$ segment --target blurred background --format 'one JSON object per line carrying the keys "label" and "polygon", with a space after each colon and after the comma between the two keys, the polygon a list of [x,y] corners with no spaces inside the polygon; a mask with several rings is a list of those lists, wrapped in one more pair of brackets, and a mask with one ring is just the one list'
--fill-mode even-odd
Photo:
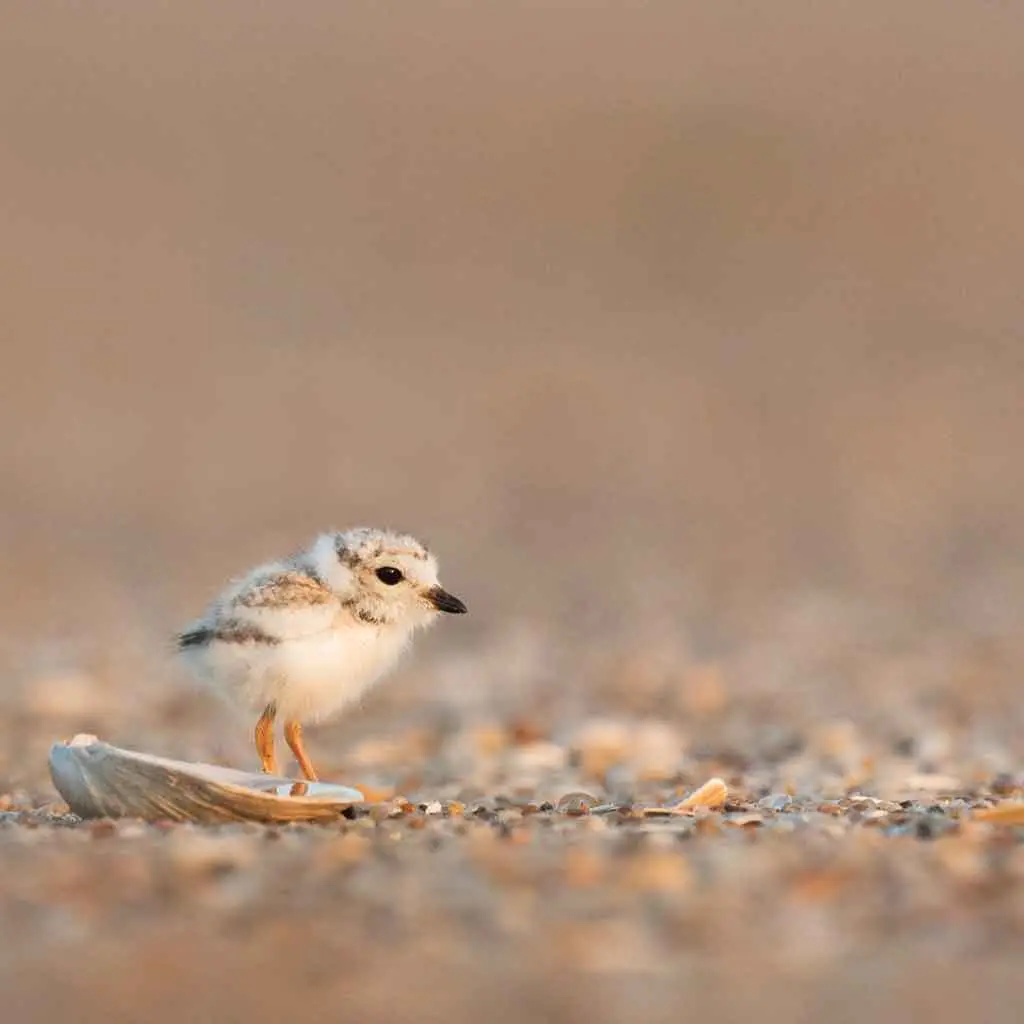
{"label": "blurred background", "polygon": [[[128,682],[136,710],[154,699],[149,682],[181,683],[166,658],[167,636],[198,612],[228,574],[301,546],[321,528],[380,522],[423,535],[440,554],[445,579],[474,612],[431,636],[429,652],[532,646],[667,648],[671,657],[718,659],[801,630],[868,613],[873,624],[857,642],[881,644],[895,628],[1001,651],[1016,629],[1023,595],[1024,465],[1016,448],[1024,426],[1023,223],[1018,209],[1024,141],[1014,122],[1024,88],[1023,13],[1004,5],[741,5],[415,5],[109,4],[35,5],[6,13],[0,48],[4,402],[0,404],[5,686],[55,671],[96,670],[100,689]],[[474,677],[473,693],[531,685],[542,666],[522,664],[518,679]],[[427,673],[416,700],[448,685]],[[815,700],[842,699],[811,682]]]}
{"label": "blurred background", "polygon": [[[468,722],[521,723],[555,736],[589,714],[673,720],[691,746],[755,748],[768,727],[842,719],[879,744],[935,729],[934,759],[958,751],[980,770],[1011,770],[1021,753],[1024,320],[1024,221],[1021,216],[1024,7],[911,0],[882,4],[540,4],[106,3],[21,5],[4,11],[0,45],[0,272],[2,284],[0,689],[10,709],[4,784],[46,794],[45,750],[55,737],[84,729],[170,755],[247,763],[250,726],[192,690],[169,656],[169,636],[196,614],[230,574],[301,547],[321,528],[381,523],[422,535],[440,555],[444,583],[470,605],[471,616],[441,624],[366,709],[314,733],[310,746],[341,771],[367,733],[386,735],[410,716],[456,732]],[[392,773],[366,749],[355,770]]]}

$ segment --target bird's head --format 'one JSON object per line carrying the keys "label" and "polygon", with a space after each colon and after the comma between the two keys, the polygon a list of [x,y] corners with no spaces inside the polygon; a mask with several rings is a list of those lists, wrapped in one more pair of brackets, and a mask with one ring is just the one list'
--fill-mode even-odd
{"label": "bird's head", "polygon": [[443,589],[439,583],[437,560],[421,543],[411,536],[372,528],[357,528],[348,531],[325,534],[317,539],[311,552],[313,567],[358,620],[371,624],[384,625],[406,625],[411,628],[428,624],[441,612],[461,614],[467,610],[463,602]]}

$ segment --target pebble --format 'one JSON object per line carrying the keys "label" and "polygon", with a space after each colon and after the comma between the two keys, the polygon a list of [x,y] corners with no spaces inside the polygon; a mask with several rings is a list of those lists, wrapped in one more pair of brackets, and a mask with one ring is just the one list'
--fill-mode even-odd
{"label": "pebble", "polygon": [[757,801],[757,806],[762,809],[777,811],[781,811],[792,805],[793,801],[789,795],[784,793],[780,794],[776,793],[764,797]]}
{"label": "pebble", "polygon": [[[433,748],[418,727],[392,738],[359,740],[334,764],[366,765],[361,777],[339,780],[365,786],[367,800],[344,819],[303,827],[147,825],[132,821],[76,821],[63,813],[45,779],[9,772],[0,808],[4,871],[0,877],[0,913],[58,963],[40,935],[79,933],[57,924],[47,933],[46,915],[79,921],[81,935],[100,944],[140,935],[152,944],[150,963],[174,963],[154,937],[177,930],[199,943],[203,935],[226,934],[224,976],[234,968],[233,953],[267,941],[266,971],[300,971],[304,984],[318,985],[317,972],[336,980],[338,964],[387,963],[391,978],[409,979],[420,962],[462,987],[480,964],[537,961],[552,978],[574,977],[582,964],[610,972],[650,961],[688,985],[716,955],[731,969],[755,954],[760,974],[792,977],[791,966],[908,951],[926,930],[930,949],[1000,949],[1020,908],[1015,889],[1024,878],[1024,827],[1019,774],[992,774],[1014,761],[955,758],[969,733],[929,745],[904,722],[878,732],[838,719],[817,730],[786,718],[794,706],[781,694],[763,723],[723,688],[728,668],[703,697],[688,695],[693,713],[708,717],[696,752],[685,720],[653,719],[649,699],[569,725],[564,716],[527,712],[502,720],[455,724]],[[678,808],[715,775],[725,791],[725,805]],[[676,708],[680,672],[665,672],[650,693]],[[644,1010],[633,988],[605,1013],[610,1018]],[[908,736],[900,759],[888,755],[890,735]],[[498,973],[487,967],[481,991],[497,983]],[[309,742],[331,744],[326,731]]]}
{"label": "pebble", "polygon": [[589,814],[592,808],[601,804],[596,798],[585,792],[573,792],[564,795],[560,798],[555,808],[558,813],[570,816],[576,816]]}

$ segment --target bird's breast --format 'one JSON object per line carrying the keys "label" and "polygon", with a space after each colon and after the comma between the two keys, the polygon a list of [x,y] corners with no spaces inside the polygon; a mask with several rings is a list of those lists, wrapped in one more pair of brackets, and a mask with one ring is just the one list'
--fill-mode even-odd
{"label": "bird's breast", "polygon": [[322,717],[358,697],[395,664],[409,640],[408,632],[369,626],[349,626],[326,634],[281,645],[277,653],[283,662],[283,687],[287,694],[286,701],[304,706],[311,717]]}

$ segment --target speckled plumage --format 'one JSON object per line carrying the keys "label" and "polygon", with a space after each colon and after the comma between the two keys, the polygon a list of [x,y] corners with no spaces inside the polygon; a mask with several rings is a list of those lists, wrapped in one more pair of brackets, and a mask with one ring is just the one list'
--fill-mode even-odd
{"label": "speckled plumage", "polygon": [[[464,612],[466,606],[439,587],[435,556],[411,536],[360,527],[346,532],[321,534],[302,554],[260,566],[232,583],[212,602],[202,617],[177,635],[177,651],[195,675],[237,704],[297,723],[325,719],[356,699],[394,665],[417,629],[431,624],[439,611]],[[400,578],[389,585],[379,573]]]}

